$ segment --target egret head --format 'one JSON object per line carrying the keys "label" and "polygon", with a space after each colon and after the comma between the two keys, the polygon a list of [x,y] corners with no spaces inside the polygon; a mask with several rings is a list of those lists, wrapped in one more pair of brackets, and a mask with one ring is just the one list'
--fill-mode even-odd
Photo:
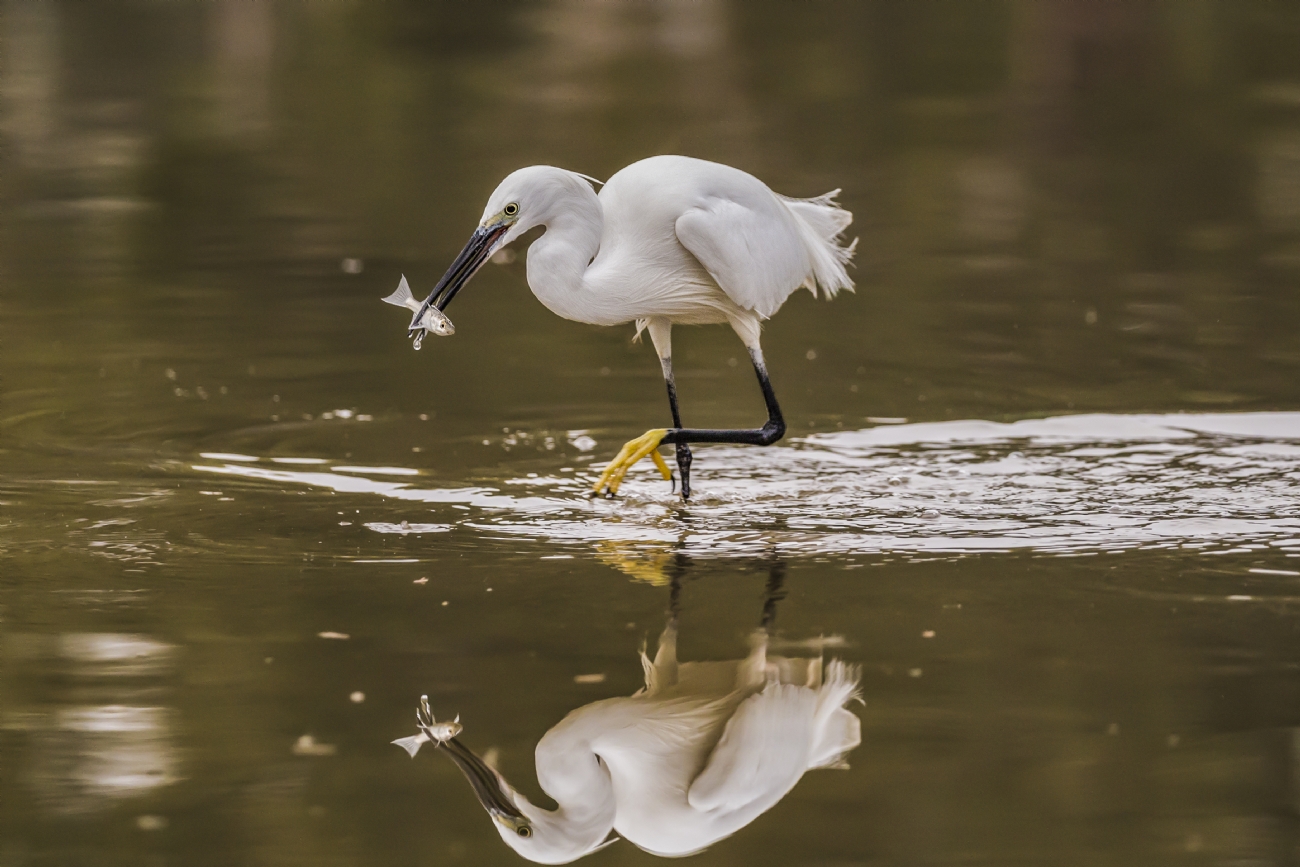
{"label": "egret head", "polygon": [[566,864],[592,853],[616,841],[616,837],[609,839],[613,824],[613,805],[611,801],[606,815],[576,817],[563,809],[553,812],[535,806],[523,796],[511,790],[518,808],[524,815],[524,820],[513,820],[507,817],[493,816],[495,826],[504,841],[521,856],[532,862],[544,864]]}
{"label": "egret head", "polygon": [[443,311],[456,294],[495,252],[534,227],[546,224],[569,215],[592,210],[568,207],[575,199],[596,202],[595,192],[583,175],[550,166],[532,166],[515,171],[503,180],[489,198],[478,227],[433,291],[433,305]]}
{"label": "egret head", "polygon": [[532,166],[517,170],[503,180],[488,199],[479,228],[505,224],[508,228],[501,244],[508,244],[530,229],[582,211],[581,207],[574,207],[574,200],[595,200],[595,194],[588,179],[577,173],[549,166]]}
{"label": "egret head", "polygon": [[547,864],[569,863],[604,846],[613,826],[614,808],[612,800],[603,800],[597,805],[577,805],[576,809],[545,810],[534,805],[509,785],[502,776],[453,737],[441,744],[452,761],[461,769],[503,840],[520,855],[533,862]]}

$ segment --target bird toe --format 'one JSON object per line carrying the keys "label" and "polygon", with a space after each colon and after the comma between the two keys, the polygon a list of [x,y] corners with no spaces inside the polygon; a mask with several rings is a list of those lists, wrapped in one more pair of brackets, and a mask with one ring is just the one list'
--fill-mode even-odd
{"label": "bird toe", "polygon": [[652,457],[664,478],[671,479],[672,475],[662,457],[657,451],[658,446],[667,433],[667,429],[653,429],[626,443],[615,458],[606,467],[592,488],[593,494],[603,493],[611,497],[615,495],[628,469],[637,462],[648,455]]}

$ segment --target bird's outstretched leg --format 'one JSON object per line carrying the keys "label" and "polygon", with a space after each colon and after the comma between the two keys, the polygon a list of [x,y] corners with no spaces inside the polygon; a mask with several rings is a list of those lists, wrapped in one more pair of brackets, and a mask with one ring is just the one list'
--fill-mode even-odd
{"label": "bird's outstretched leg", "polygon": [[[759,429],[689,429],[678,426],[671,429],[654,429],[626,444],[615,459],[608,465],[593,488],[593,492],[598,494],[604,489],[612,496],[617,490],[628,468],[643,457],[652,456],[665,479],[672,479],[671,472],[657,451],[659,444],[673,444],[680,447],[692,443],[728,443],[767,446],[783,438],[786,427],[766,370],[761,350],[753,345],[749,350],[769,415],[768,421]],[[690,454],[688,447],[684,454],[685,462],[683,467],[683,452],[678,452],[679,466],[685,475],[689,472]],[[689,480],[684,478],[683,499],[689,495]],[[675,387],[670,385],[670,395],[675,405]]]}
{"label": "bird's outstretched leg", "polygon": [[767,422],[759,429],[720,430],[677,428],[668,430],[662,439],[663,443],[683,444],[692,443],[730,443],[766,446],[775,443],[783,437],[786,427],[766,370],[761,350],[756,346],[751,346],[749,352],[764,398],[769,417]]}

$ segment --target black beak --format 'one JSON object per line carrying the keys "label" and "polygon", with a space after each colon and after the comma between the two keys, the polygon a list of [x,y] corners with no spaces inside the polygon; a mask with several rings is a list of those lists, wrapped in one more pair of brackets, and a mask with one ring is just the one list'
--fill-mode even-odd
{"label": "black beak", "polygon": [[431,305],[443,311],[458,292],[487,260],[494,250],[497,242],[509,230],[509,224],[502,223],[489,227],[479,227],[415,314],[411,322],[408,336],[413,336],[420,330],[418,325]]}
{"label": "black beak", "polygon": [[502,790],[501,779],[484,761],[458,741],[456,737],[438,743],[465,775],[482,806],[495,818],[506,818],[516,820],[525,820],[523,814],[519,811]]}

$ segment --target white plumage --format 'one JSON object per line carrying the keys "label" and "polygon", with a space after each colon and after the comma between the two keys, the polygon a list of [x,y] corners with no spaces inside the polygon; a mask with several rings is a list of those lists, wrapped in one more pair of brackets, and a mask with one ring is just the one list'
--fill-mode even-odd
{"label": "white plumage", "polygon": [[532,835],[522,838],[511,825],[496,823],[503,839],[522,856],[541,863],[567,863],[603,846],[611,830],[648,852],[675,857],[698,851],[746,826],[787,794],[808,769],[845,766],[844,757],[860,743],[860,720],[843,706],[858,694],[858,671],[838,660],[768,656],[766,632],[756,632],[749,655],[741,661],[677,663],[675,627],[670,626],[662,635],[654,661],[641,652],[647,686],[632,696],[599,701],[573,711],[543,737],[535,750],[539,786],[559,805],[555,812],[536,807],[501,779],[504,791],[531,824]]}
{"label": "white plumage", "polygon": [[[760,321],[773,315],[797,288],[822,289],[828,298],[854,285],[845,269],[855,246],[840,247],[838,239],[853,217],[832,201],[838,190],[814,199],[798,200],[777,195],[753,175],[725,165],[682,156],[657,156],[634,163],[609,178],[597,196],[584,176],[554,167],[534,166],[518,170],[504,179],[489,199],[482,218],[485,226],[510,203],[518,204],[519,218],[499,243],[505,245],[530,229],[543,224],[548,230],[528,250],[527,274],[530,287],[543,304],[563,318],[610,326],[632,321],[660,326],[651,333],[668,334],[665,326],[730,322],[747,346],[757,347]],[[655,342],[662,357],[671,351]]]}
{"label": "white plumage", "polygon": [[[649,454],[667,479],[673,475],[656,450],[660,444],[675,444],[684,500],[689,497],[690,442],[769,445],[783,437],[786,427],[767,374],[760,346],[760,327],[800,286],[829,297],[854,286],[846,270],[857,242],[843,246],[840,236],[853,217],[833,200],[839,190],[808,200],[779,196],[754,176],[726,165],[680,156],[656,156],[632,164],[608,179],[597,196],[587,176],[549,166],[531,166],[509,174],[490,196],[478,228],[428,298],[416,307],[408,331],[418,349],[425,333],[451,334],[450,322],[440,313],[494,252],[537,226],[546,230],[528,249],[527,278],[531,290],[548,309],[568,319],[602,326],[636,322],[637,336],[647,328],[661,362],[672,410],[673,428],[654,429],[628,443],[593,488],[614,495],[628,467]],[[763,391],[769,419],[762,428],[742,430],[690,429],[681,422],[671,364],[671,330],[674,324],[729,323],[746,346]]]}

